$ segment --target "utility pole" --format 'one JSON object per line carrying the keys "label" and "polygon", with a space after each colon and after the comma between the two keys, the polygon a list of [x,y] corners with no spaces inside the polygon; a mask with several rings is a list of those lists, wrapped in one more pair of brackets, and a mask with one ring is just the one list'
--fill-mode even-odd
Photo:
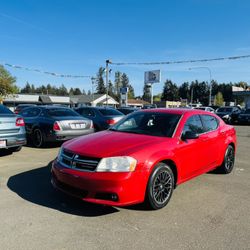
{"label": "utility pole", "polygon": [[106,60],[106,108],[108,105],[108,97],[109,83],[109,64],[112,63],[110,60]]}
{"label": "utility pole", "polygon": [[92,85],[92,104],[94,101],[94,85],[96,78],[95,77],[91,77]]}

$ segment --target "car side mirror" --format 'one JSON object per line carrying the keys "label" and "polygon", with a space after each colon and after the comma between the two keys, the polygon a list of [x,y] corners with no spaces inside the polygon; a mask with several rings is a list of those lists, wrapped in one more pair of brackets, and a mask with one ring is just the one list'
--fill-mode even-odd
{"label": "car side mirror", "polygon": [[199,138],[199,135],[196,133],[192,131],[186,131],[186,132],[182,134],[181,139],[185,141],[185,140],[190,139],[195,139]]}

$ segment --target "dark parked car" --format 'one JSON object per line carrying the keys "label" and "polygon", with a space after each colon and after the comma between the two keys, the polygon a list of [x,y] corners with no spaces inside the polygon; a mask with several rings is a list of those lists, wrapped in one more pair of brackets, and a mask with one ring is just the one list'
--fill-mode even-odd
{"label": "dark parked car", "polygon": [[77,108],[76,111],[77,112],[84,117],[91,119],[93,122],[95,130],[98,131],[108,129],[109,127],[117,122],[124,117],[124,114],[112,108],[98,107],[80,107],[82,108]]}
{"label": "dark parked car", "polygon": [[237,122],[238,122],[238,118],[241,112],[241,109],[239,107],[235,106],[233,107],[221,107],[216,110],[216,114],[223,119],[226,123],[231,124]]}
{"label": "dark parked car", "polygon": [[32,142],[35,147],[42,147],[45,143],[49,142],[60,141],[65,141],[74,138],[78,136],[89,134],[94,132],[93,124],[91,120],[82,117],[77,113],[69,108],[64,107],[46,106],[33,107],[24,109],[20,114],[24,118],[27,134],[28,139]]}
{"label": "dark parked car", "polygon": [[137,108],[127,107],[120,107],[122,108],[117,108],[117,110],[125,115],[129,114],[133,112],[138,111],[138,109]]}
{"label": "dark parked car", "polygon": [[0,105],[0,149],[4,148],[9,150],[13,152],[16,151],[20,151],[22,147],[22,145],[26,144],[26,136],[24,120],[19,116],[16,115],[11,111],[3,105]]}
{"label": "dark parked car", "polygon": [[21,104],[17,105],[17,106],[14,111],[15,114],[19,114],[22,110],[28,107],[33,107],[37,105],[34,104]]}
{"label": "dark parked car", "polygon": [[250,123],[250,109],[247,109],[245,110],[240,114],[238,118],[239,122],[239,123],[244,124]]}

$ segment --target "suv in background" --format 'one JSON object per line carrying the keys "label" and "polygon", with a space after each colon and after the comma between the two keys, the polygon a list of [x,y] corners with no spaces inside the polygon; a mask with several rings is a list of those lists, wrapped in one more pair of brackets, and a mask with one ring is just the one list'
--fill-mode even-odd
{"label": "suv in background", "polygon": [[81,107],[74,110],[77,112],[84,117],[85,117],[92,120],[94,125],[95,131],[99,131],[108,129],[111,126],[117,122],[124,117],[124,114],[112,108],[100,107]]}
{"label": "suv in background", "polygon": [[221,107],[216,110],[216,115],[217,115],[221,118],[227,123],[230,124],[234,124],[232,123],[238,122],[238,119],[241,112],[241,109],[237,106],[224,106],[226,107]]}
{"label": "suv in background", "polygon": [[11,111],[3,105],[0,105],[0,149],[7,149],[13,152],[20,151],[23,145],[26,144],[26,134],[24,121],[22,117],[16,115]]}

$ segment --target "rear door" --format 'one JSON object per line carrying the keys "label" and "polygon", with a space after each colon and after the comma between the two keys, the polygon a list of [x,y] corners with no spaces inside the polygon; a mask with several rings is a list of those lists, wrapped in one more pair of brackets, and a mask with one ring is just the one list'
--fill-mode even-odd
{"label": "rear door", "polygon": [[207,157],[203,158],[202,165],[206,168],[210,168],[214,166],[215,166],[219,159],[219,155],[220,149],[222,143],[222,139],[220,137],[219,125],[219,121],[214,116],[210,115],[200,115],[203,125],[204,129],[204,133],[200,136],[204,143],[207,153]]}

